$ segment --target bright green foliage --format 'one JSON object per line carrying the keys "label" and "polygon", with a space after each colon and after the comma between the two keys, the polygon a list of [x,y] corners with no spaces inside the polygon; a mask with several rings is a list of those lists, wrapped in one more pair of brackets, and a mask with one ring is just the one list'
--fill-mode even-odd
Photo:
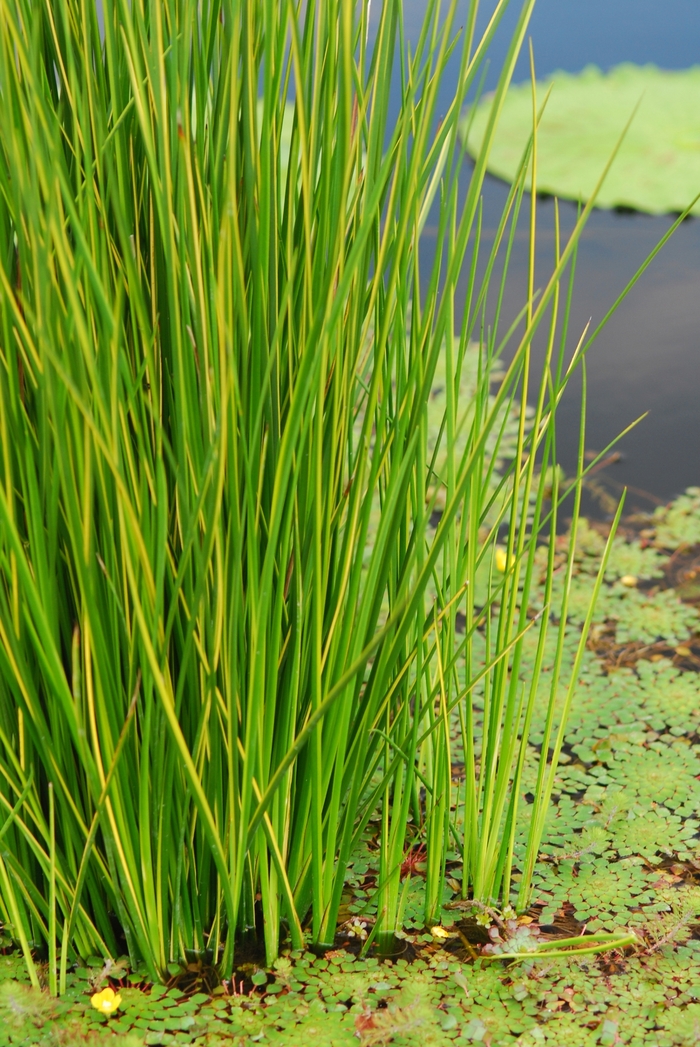
{"label": "bright green foliage", "polygon": [[[429,960],[378,965],[376,959],[363,961],[341,956],[320,960],[308,954],[296,955],[270,974],[250,996],[177,999],[166,1012],[185,1006],[194,1019],[189,1031],[175,1030],[173,1018],[148,1018],[152,993],[130,992],[118,1030],[113,1019],[103,1023],[101,1032],[90,1033],[78,1017],[85,1003],[69,988],[64,1012],[44,1022],[5,1024],[0,1032],[1,1047],[89,1047],[115,1043],[121,1047],[166,1046],[191,1043],[198,1047],[249,1047],[252,1043],[345,1045],[398,1044],[407,1047],[489,1042],[495,1047],[520,1047],[524,1044],[581,1045],[609,1043],[621,1047],[693,1047],[692,1028],[700,1005],[697,1001],[700,956],[696,941],[675,948],[664,945],[651,954],[631,957],[621,972],[606,975],[590,961],[529,963],[514,970],[497,964],[466,966],[447,953],[438,953]],[[40,1007],[35,992],[10,983],[7,993],[27,1009]]]}
{"label": "bright green foliage", "polygon": [[654,579],[662,577],[663,573],[662,566],[666,558],[661,551],[651,546],[644,547],[638,542],[627,542],[618,537],[613,544],[613,549],[606,577],[611,580],[626,576],[630,576],[640,579]]}
{"label": "bright green foliage", "polygon": [[[461,954],[437,950],[414,962],[361,960],[340,949],[320,958],[306,952],[282,956],[267,973],[253,965],[238,973],[255,986],[251,994],[183,997],[176,989],[124,987],[119,1017],[101,1018],[89,1005],[91,991],[104,983],[100,967],[68,973],[66,993],[59,1003],[16,983],[26,979],[19,956],[6,956],[0,964],[0,1047],[95,1047],[100,1043],[209,1047],[244,1047],[261,1042],[302,1047],[311,1042],[342,1045],[398,1044],[407,1047],[489,1042],[495,1047],[608,1045],[620,1047],[693,1047],[700,995],[700,943],[692,938],[700,912],[700,892],[657,866],[670,849],[676,862],[687,857],[696,828],[698,756],[694,742],[700,686],[697,673],[675,669],[669,662],[639,662],[635,668],[608,673],[590,652],[584,660],[583,680],[565,737],[577,757],[559,767],[556,793],[542,848],[547,858],[536,867],[536,900],[546,904],[541,921],[551,920],[567,901],[590,927],[634,925],[646,943],[629,958],[617,958],[608,972],[607,957],[523,962],[515,968],[496,963],[464,963]],[[345,886],[353,893],[367,872],[377,872],[376,823],[368,823]],[[418,947],[432,941],[431,934],[410,933],[409,940]],[[411,892],[426,888],[419,872],[410,881]],[[445,910],[445,922],[459,920],[459,911]],[[594,735],[593,749],[576,740]]]}
{"label": "bright green foliage", "polygon": [[692,487],[667,507],[660,507],[656,509],[652,521],[656,531],[655,538],[657,545],[667,549],[673,549],[682,544],[692,545],[700,541],[700,488]]}
{"label": "bright green foliage", "polygon": [[655,864],[664,856],[676,856],[682,860],[696,857],[699,853],[697,834],[700,822],[689,818],[682,820],[680,816],[669,813],[664,807],[654,808],[640,805],[637,809],[633,806],[612,819],[609,824],[614,847],[621,856],[639,855],[651,864]]}
{"label": "bright green foliage", "polygon": [[[385,0],[370,41],[367,5],[321,0],[310,19],[296,2],[223,5],[192,0],[104,0],[104,40],[93,7],[82,0],[0,2],[0,805],[0,917],[24,956],[30,981],[75,1001],[89,1029],[142,1030],[149,1043],[206,1041],[219,1009],[242,1041],[272,1025],[259,999],[185,1000],[175,988],[140,993],[138,982],[166,983],[192,953],[230,977],[238,942],[260,933],[270,966],[282,946],[329,948],[340,922],[369,914],[373,941],[384,954],[395,949],[395,935],[436,923],[455,896],[528,905],[551,796],[575,786],[608,788],[640,758],[607,735],[556,778],[575,688],[595,675],[585,645],[612,540],[576,535],[586,436],[581,426],[571,533],[556,537],[564,480],[555,458],[557,406],[586,346],[571,352],[566,326],[572,285],[568,271],[589,207],[566,243],[555,237],[551,276],[535,296],[536,199],[531,208],[528,291],[520,327],[504,333],[489,288],[498,253],[514,237],[535,142],[527,146],[489,255],[481,247],[479,202],[490,144],[533,4],[523,3],[493,103],[494,119],[465,195],[460,177],[459,113],[508,0],[502,0],[483,41],[475,38],[477,3],[470,5],[454,101],[437,121],[438,88],[457,33],[457,6],[428,2],[419,45],[405,49],[400,0]],[[490,1017],[442,1008],[431,983],[418,1004],[400,988],[375,1023],[376,1041],[490,1036]],[[79,974],[125,952],[133,975],[117,1015],[94,1012]],[[302,1037],[313,1037],[317,1012],[341,1043],[350,1031],[330,973],[313,983]],[[674,763],[662,783],[673,839],[689,847]],[[654,905],[636,854],[617,856],[637,905]],[[420,235],[430,213],[439,228],[432,268],[420,272]],[[497,1033],[526,1030],[511,998],[493,1011]],[[620,623],[639,594],[605,586],[603,616],[619,604]],[[538,870],[537,891],[587,905],[576,885],[545,881]],[[591,854],[606,854],[599,828],[574,821]],[[395,126],[387,125],[392,68],[400,79],[402,100]],[[547,344],[543,370],[533,371],[530,342],[539,331]],[[669,637],[692,613],[668,599]],[[601,920],[625,911],[618,891]],[[418,847],[423,858],[408,876],[403,866]],[[648,764],[658,752],[632,736]],[[275,1036],[300,1024],[296,1010]]]}
{"label": "bright green foliage", "polygon": [[[597,197],[597,207],[625,206],[652,213],[680,212],[700,193],[700,67],[673,71],[623,64],[605,73],[590,65],[578,74],[559,72],[537,84],[537,107],[539,112],[551,90],[538,129],[538,190],[572,200],[589,200],[596,187],[600,172],[632,118],[607,179]],[[489,171],[510,182],[515,177],[521,155],[532,129],[532,89],[529,82],[510,88],[489,160]],[[491,112],[491,99],[487,96],[466,119],[469,152],[478,155]],[[700,203],[693,210],[700,214]]]}
{"label": "bright green foliage", "polygon": [[700,1043],[700,1004],[694,1003],[682,1008],[669,1009],[662,1017],[660,1022],[661,1032],[659,1039],[660,1044],[665,1045],[677,1044],[690,1045]]}
{"label": "bright green foliage", "polygon": [[[533,717],[543,736],[519,895],[525,907],[592,609],[581,631],[566,634],[566,585],[555,593],[548,615],[529,616],[536,540],[555,537],[560,491],[555,458],[556,407],[585,350],[568,339],[570,264],[589,209],[565,244],[556,234],[550,278],[535,296],[536,200],[531,212],[529,286],[517,338],[491,313],[490,279],[498,253],[515,236],[531,152],[528,147],[489,254],[482,249],[480,199],[491,129],[465,195],[460,177],[459,115],[508,0],[501,0],[484,39],[475,37],[475,1],[458,42],[457,5],[426,4],[424,32],[413,51],[405,48],[400,0],[385,0],[370,38],[367,5],[324,0],[310,8],[292,1],[227,5],[193,0],[104,0],[104,40],[93,5],[82,0],[0,0],[0,802],[0,910],[37,986],[36,948],[46,948],[50,992],[64,991],[75,958],[128,956],[156,982],[190,951],[213,958],[230,975],[237,938],[260,931],[270,964],[286,936],[293,947],[332,945],[341,914],[346,872],[370,819],[376,819],[375,941],[389,951],[408,905],[400,873],[408,845],[425,844],[424,924],[440,919],[452,843],[459,855],[461,892],[491,902],[510,894],[520,789]],[[494,118],[506,94],[534,1],[523,3],[499,79]],[[437,121],[440,78],[455,46],[462,48],[454,99]],[[573,528],[557,570],[572,575],[585,442],[582,426]],[[432,268],[420,272],[420,235],[429,214],[439,228]],[[542,371],[533,372],[530,342],[543,327],[547,353]],[[456,737],[467,769],[459,796],[450,772]],[[401,109],[389,127],[390,69],[401,79]],[[545,709],[537,711],[541,662],[551,648]]]}
{"label": "bright green foliage", "polygon": [[640,859],[632,861],[622,859],[611,864],[605,857],[593,858],[589,854],[574,864],[574,859],[566,859],[559,864],[556,874],[547,875],[544,883],[540,883],[536,889],[536,898],[545,902],[544,921],[549,923],[556,912],[566,902],[571,904],[577,919],[587,924],[591,931],[600,929],[613,930],[621,927],[645,922],[644,910],[633,912],[629,910],[653,904],[652,882],[654,877],[643,866]]}
{"label": "bright green foliage", "polygon": [[614,785],[604,788],[594,785],[587,790],[583,801],[574,801],[566,793],[560,797],[548,825],[543,844],[543,851],[557,860],[564,854],[586,861],[595,855],[604,854],[607,861],[613,860],[615,851],[621,857],[639,856],[652,865],[669,855],[683,860],[700,857],[700,846],[697,839],[698,820],[673,813],[665,805],[657,806],[638,790]]}
{"label": "bright green foliage", "polygon": [[[430,456],[438,447],[438,453],[434,468],[437,475],[445,475],[449,452],[441,436],[447,405],[448,388],[447,367],[447,352],[443,350],[437,360],[427,408],[427,446]],[[472,412],[476,407],[476,396],[480,383],[480,372],[483,366],[479,344],[473,343],[468,346],[462,357],[459,387],[455,391],[455,400],[466,408],[460,419],[460,431],[455,433],[451,452],[463,453],[469,439]],[[520,412],[520,404],[503,404],[497,424],[488,435],[485,447],[489,457],[495,454],[494,469],[490,475],[491,495],[496,494],[502,481],[501,471],[506,463],[511,460],[517,449]],[[489,375],[491,390],[487,403],[492,408],[495,402],[495,391],[506,374],[500,361],[493,361]],[[435,509],[442,512],[446,503],[446,488],[442,485],[435,493]],[[525,405],[525,417],[528,421],[533,415],[532,407]],[[488,518],[491,524],[496,515],[495,507]],[[460,351],[456,342],[454,351]]]}
{"label": "bright green foliage", "polygon": [[[620,578],[631,574],[637,579],[653,579],[661,577],[666,556],[657,548],[641,548],[638,542],[628,544],[616,541],[611,552],[605,583],[598,594],[593,621],[598,624],[608,621],[616,626],[615,636],[618,643],[640,642],[650,644],[663,640],[674,646],[686,640],[698,625],[698,613],[695,608],[684,603],[673,590],[647,592],[621,583]],[[584,526],[581,530],[582,541],[577,542],[576,581],[569,599],[569,618],[573,621],[584,622],[590,608],[597,583],[594,577],[603,540],[596,532]],[[563,564],[553,575],[553,593],[560,598],[566,581],[566,574]],[[545,572],[547,561],[546,550],[542,548],[537,553],[537,563]],[[539,609],[542,605],[543,595],[541,591],[533,597],[533,605]]]}
{"label": "bright green foliage", "polygon": [[666,660],[654,663],[642,661],[636,667],[636,677],[641,683],[636,693],[642,698],[640,718],[648,728],[661,734],[673,736],[692,735],[700,719],[700,690],[695,674],[681,672]]}
{"label": "bright green foliage", "polygon": [[[590,573],[596,573],[595,564],[599,558],[604,547],[604,539],[600,531],[591,525],[587,519],[583,518],[579,522],[579,527],[576,539],[576,551],[575,556],[577,567]],[[614,545],[616,553],[623,543],[617,539]],[[614,570],[614,565],[610,564],[610,571]]]}
{"label": "bright green foliage", "polygon": [[695,753],[688,751],[688,745],[683,750],[652,742],[650,747],[639,747],[633,752],[620,752],[609,766],[591,770],[598,783],[605,784],[616,782],[622,783],[643,801],[658,803],[688,816],[697,812],[700,795],[700,782],[696,777],[700,768],[700,761]]}
{"label": "bright green foliage", "polygon": [[34,1035],[39,1036],[38,1031],[56,1016],[56,1003],[48,995],[35,992],[28,986],[14,980],[3,980],[0,984],[0,1017],[3,1027],[8,1031],[25,1033],[33,1027],[36,1031]]}
{"label": "bright green foliage", "polygon": [[633,589],[626,589],[621,586],[615,591],[611,592],[609,598],[601,600],[600,614],[616,621],[616,640],[621,643],[635,641],[650,644],[663,639],[671,645],[678,645],[699,626],[698,612],[693,608],[683,604],[672,590],[666,590],[651,596]]}
{"label": "bright green foliage", "polygon": [[[655,741],[658,735],[664,736],[664,742],[673,742],[677,736],[694,734],[700,712],[700,688],[696,674],[680,671],[665,659],[655,662],[640,660],[634,669],[619,669],[604,673],[592,655],[587,661],[567,731],[567,741],[582,758],[589,762],[599,759],[593,746],[607,739],[607,749],[629,748]],[[575,747],[588,742],[587,751],[592,755],[585,755]],[[685,750],[694,758],[686,745]]]}

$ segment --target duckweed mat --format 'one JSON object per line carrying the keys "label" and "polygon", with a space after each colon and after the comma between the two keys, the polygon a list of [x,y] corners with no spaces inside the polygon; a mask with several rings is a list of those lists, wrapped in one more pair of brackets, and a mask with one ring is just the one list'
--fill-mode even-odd
{"label": "duckweed mat", "polygon": [[[647,65],[622,64],[605,73],[592,65],[576,74],[559,72],[537,84],[538,110],[551,90],[538,131],[538,189],[565,198],[588,201],[630,118],[634,117],[596,201],[602,208],[625,207],[656,214],[683,211],[700,192],[700,67],[670,71]],[[529,82],[509,88],[488,164],[489,172],[512,182],[532,129],[532,88]],[[478,155],[492,106],[487,96],[465,120],[470,155]],[[700,213],[700,204],[696,204],[692,213]]]}
{"label": "duckweed mat", "polygon": [[[440,926],[429,931],[422,925],[422,851],[419,832],[404,861],[404,931],[391,960],[359,955],[373,924],[376,877],[375,825],[370,824],[350,870],[336,947],[324,956],[287,952],[270,971],[243,954],[234,979],[221,985],[207,956],[171,966],[168,986],[150,986],[122,960],[71,971],[66,995],[57,1001],[28,987],[21,957],[7,938],[0,939],[0,1047],[73,1047],[113,1042],[128,1046],[190,1044],[205,1047],[262,1043],[285,1045],[445,1045],[453,1043],[570,1047],[683,1047],[700,1044],[700,490],[694,488],[652,517],[631,520],[615,546],[582,672],[536,874],[533,904],[528,914],[477,910],[461,900],[459,853],[451,855]],[[535,947],[580,933],[633,928],[638,944],[625,950],[563,958],[533,958]],[[583,525],[580,532],[567,655],[571,658],[604,539],[598,528]],[[537,725],[523,785],[521,824],[527,820],[538,742]],[[120,1005],[110,1014],[98,1012],[92,997],[111,987]],[[459,789],[461,765],[455,725],[454,786]],[[499,959],[499,953],[521,952],[518,963]],[[526,676],[535,654],[531,649],[522,670]],[[548,685],[546,668],[540,684],[545,695]]]}

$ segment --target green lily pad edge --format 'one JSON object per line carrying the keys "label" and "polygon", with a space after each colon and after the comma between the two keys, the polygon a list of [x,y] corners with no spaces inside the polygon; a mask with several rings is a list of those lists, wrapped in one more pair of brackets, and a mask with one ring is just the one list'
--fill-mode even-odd
{"label": "green lily pad edge", "polygon": [[[605,72],[592,65],[575,74],[559,71],[536,84],[537,109],[541,108],[551,90],[539,124],[537,143],[537,191],[568,199],[588,202],[628,122],[629,126],[595,202],[597,207],[632,209],[653,214],[682,213],[700,193],[700,64],[684,70],[663,70],[655,66],[624,63]],[[532,83],[513,85],[507,92],[486,168],[493,175],[512,183],[532,129]],[[479,154],[493,104],[493,95],[487,95],[465,116],[462,127],[468,153],[474,158]],[[691,213],[700,215],[700,201],[694,202]],[[531,189],[531,171],[525,186]]]}

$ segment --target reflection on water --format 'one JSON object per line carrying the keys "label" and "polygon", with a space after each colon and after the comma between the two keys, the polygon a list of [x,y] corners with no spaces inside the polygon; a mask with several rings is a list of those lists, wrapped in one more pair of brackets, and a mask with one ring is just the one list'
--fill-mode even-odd
{"label": "reflection on water", "polygon": [[[604,473],[609,491],[624,484],[651,495],[650,499],[631,491],[628,506],[651,509],[655,499],[666,501],[690,485],[700,485],[700,219],[685,222],[642,278],[588,353],[588,447],[599,451],[644,411],[649,415],[618,444],[623,458]],[[651,62],[666,68],[681,68],[700,62],[700,4],[692,0],[537,0],[531,30],[538,76],[544,77],[559,68],[574,72],[591,62],[606,68],[622,61]],[[671,224],[671,218],[597,211],[593,213],[581,244],[570,330],[576,339],[591,316],[595,327],[635,270]],[[524,301],[526,278],[526,226],[515,248],[503,329]],[[561,410],[560,457],[565,466],[573,467],[578,430],[578,403],[574,389]],[[540,205],[539,285],[551,269],[553,204],[548,200]],[[489,178],[484,190],[485,226],[493,231],[506,196],[505,186]],[[486,86],[492,86],[507,37],[521,5],[516,2],[503,23],[503,32],[494,45],[492,67]],[[407,35],[415,41],[425,5],[423,0],[405,0]],[[576,214],[573,206],[561,204],[564,226],[570,230]],[[527,60],[522,57],[515,74],[516,81],[528,78]],[[494,3],[487,3],[481,15],[484,22]],[[443,101],[449,101],[450,85],[445,83]]]}

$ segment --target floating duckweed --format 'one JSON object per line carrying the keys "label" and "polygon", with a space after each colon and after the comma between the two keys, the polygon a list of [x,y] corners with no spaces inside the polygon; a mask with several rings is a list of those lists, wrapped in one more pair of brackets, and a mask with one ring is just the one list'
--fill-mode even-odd
{"label": "floating duckweed", "polygon": [[655,526],[655,540],[657,545],[665,549],[672,550],[683,544],[692,545],[700,542],[700,487],[689,487],[686,492],[667,507],[660,507],[655,510],[653,521]]}

